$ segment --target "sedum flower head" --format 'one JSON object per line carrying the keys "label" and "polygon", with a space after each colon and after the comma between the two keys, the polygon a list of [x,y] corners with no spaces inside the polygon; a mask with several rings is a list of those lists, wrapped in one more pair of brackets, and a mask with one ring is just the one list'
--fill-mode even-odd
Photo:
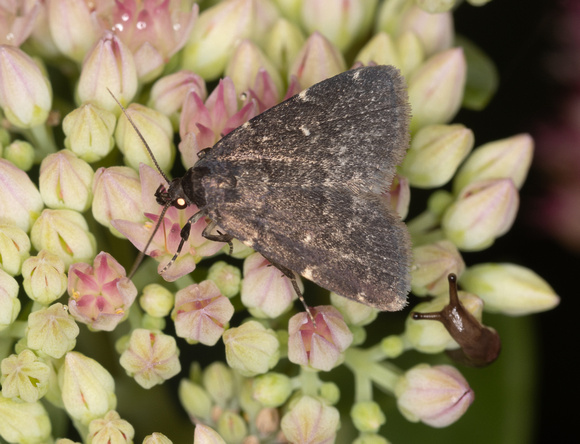
{"label": "sedum flower head", "polygon": [[321,306],[310,309],[316,322],[316,327],[306,312],[296,314],[290,319],[288,329],[289,336],[288,343],[288,357],[291,362],[320,370],[329,371],[341,362],[343,352],[349,347],[353,340],[353,336],[339,311],[331,306]]}
{"label": "sedum flower head", "polygon": [[453,367],[444,365],[432,367],[426,364],[420,364],[406,372],[400,379],[396,387],[397,404],[400,412],[409,420],[415,422],[421,421],[433,427],[445,427],[456,421],[463,415],[474,399],[474,393],[462,375]]}
{"label": "sedum flower head", "polygon": [[198,284],[193,284],[177,292],[175,299],[175,306],[171,317],[175,320],[176,335],[190,341],[200,342],[206,345],[215,345],[221,336],[234,313],[234,308],[230,301],[220,293],[219,289],[213,281],[206,280]]}
{"label": "sedum flower head", "polygon": [[41,352],[53,358],[58,359],[74,348],[76,344],[76,338],[79,333],[79,328],[72,317],[68,312],[65,306],[59,303],[56,303],[46,308],[43,308],[28,315],[27,339],[27,343],[30,348]]}
{"label": "sedum flower head", "polygon": [[125,420],[121,419],[120,415],[116,411],[112,410],[103,415],[105,417],[92,420],[89,425],[89,429],[87,438],[87,442],[91,444],[132,444],[135,432],[133,426]]}
{"label": "sedum flower head", "polygon": [[17,355],[12,355],[2,360],[0,382],[2,386],[2,396],[6,398],[32,403],[37,401],[47,393],[50,373],[50,368],[30,350],[24,350]]}
{"label": "sedum flower head", "polygon": [[229,329],[224,332],[223,337],[226,353],[226,359],[229,365],[244,376],[248,377],[265,373],[277,363],[279,358],[279,342],[274,331],[266,328],[258,322],[252,320],[243,324],[239,327]]}

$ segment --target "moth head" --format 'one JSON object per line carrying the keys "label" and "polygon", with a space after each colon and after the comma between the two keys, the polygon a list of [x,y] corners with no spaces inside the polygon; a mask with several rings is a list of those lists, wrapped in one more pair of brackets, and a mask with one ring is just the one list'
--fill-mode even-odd
{"label": "moth head", "polygon": [[181,178],[175,178],[169,183],[169,187],[167,189],[162,183],[155,192],[155,197],[158,204],[164,206],[172,206],[178,209],[184,209],[191,204],[190,203],[185,194],[182,186],[182,182]]}

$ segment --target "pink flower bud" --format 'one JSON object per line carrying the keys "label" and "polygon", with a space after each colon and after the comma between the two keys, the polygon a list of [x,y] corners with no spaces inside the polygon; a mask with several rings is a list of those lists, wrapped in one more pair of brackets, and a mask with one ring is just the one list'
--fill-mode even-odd
{"label": "pink flower bud", "polygon": [[403,13],[398,22],[396,35],[398,36],[405,32],[410,31],[416,34],[419,38],[425,50],[427,56],[444,51],[451,47],[454,38],[453,17],[450,12],[436,13],[428,13],[417,6],[413,5]]}
{"label": "pink flower bud", "polygon": [[75,0],[53,0],[48,3],[48,20],[53,41],[60,51],[68,57],[78,62],[82,61],[88,51],[93,45],[101,33],[101,30],[97,20],[97,16],[94,3]]}
{"label": "pink flower bud", "polygon": [[122,354],[120,360],[120,364],[130,376],[133,376],[138,384],[147,389],[162,383],[166,380],[176,375],[181,369],[178,357],[180,352],[173,337],[162,333],[144,329],[137,329],[132,332],[127,349]]}
{"label": "pink flower bud", "polygon": [[112,257],[108,253],[100,252],[94,260],[93,266],[83,263],[76,263],[70,266],[69,273],[68,292],[70,297],[69,302],[69,308],[71,313],[78,321],[89,325],[92,329],[99,330],[111,331],[128,316],[128,311],[137,295],[137,291],[134,285],[126,276],[124,268]]}
{"label": "pink flower bud", "polygon": [[18,295],[19,286],[15,279],[0,268],[0,331],[4,330],[14,322],[20,311],[21,305]]}
{"label": "pink flower bud", "polygon": [[156,81],[152,88],[148,106],[153,108],[161,112],[171,118],[177,115],[183,106],[184,100],[189,91],[193,90],[202,100],[206,100],[207,94],[205,82],[201,76],[190,71],[182,70],[163,77]]}
{"label": "pink flower bud", "polygon": [[315,328],[307,313],[303,312],[295,315],[290,319],[288,329],[289,336],[288,341],[288,359],[293,363],[310,367],[320,370],[328,371],[335,367],[343,357],[343,352],[352,344],[353,336],[338,310],[331,306],[321,306],[310,309],[316,323]]}
{"label": "pink flower bud", "polygon": [[338,74],[346,70],[346,65],[342,55],[334,45],[321,34],[315,31],[307,40],[302,49],[296,58],[290,70],[289,75],[294,75],[297,79],[301,89],[305,89],[321,81]]}
{"label": "pink flower bud", "polygon": [[52,107],[52,93],[50,83],[35,62],[25,53],[18,48],[7,45],[0,45],[0,106],[9,122],[20,128],[29,128],[44,124]]}
{"label": "pink flower bud", "polygon": [[40,193],[27,174],[4,159],[0,159],[0,222],[17,226],[27,233],[33,223],[38,217],[44,206]]}
{"label": "pink flower bud", "polygon": [[68,150],[63,150],[49,155],[43,159],[40,168],[39,186],[41,195],[46,205],[51,208],[63,208],[83,212],[89,208],[92,199],[91,186],[93,179],[94,171],[85,161],[78,158],[75,154]]}
{"label": "pink flower bud", "polygon": [[175,306],[171,317],[175,320],[176,335],[190,341],[196,341],[210,346],[215,345],[222,335],[225,326],[230,320],[234,313],[234,307],[228,299],[221,294],[216,284],[211,281],[207,280],[197,284],[191,285],[177,292],[175,302]]}
{"label": "pink flower bud", "polygon": [[103,225],[108,227],[115,236],[120,237],[123,235],[119,231],[112,226],[111,221],[121,219],[137,223],[143,222],[144,218],[141,197],[141,187],[138,175],[131,167],[120,167],[100,168],[95,172],[93,183],[93,194],[92,213],[95,219]]}
{"label": "pink flower bud", "polygon": [[[245,277],[242,282],[241,297],[242,303],[249,308],[252,314],[257,317],[264,317],[275,318],[289,309],[292,303],[297,297],[290,280],[282,275],[282,273],[275,267],[271,266],[268,260],[258,253],[254,253],[245,259],[243,272]],[[303,292],[303,285],[299,278],[297,283]]]}
{"label": "pink flower bud", "polygon": [[0,35],[0,45],[11,45],[18,47],[24,42],[33,31],[36,19],[41,9],[41,4],[37,3],[32,5],[21,2],[8,1],[3,3],[0,7],[0,28],[2,32]]}
{"label": "pink flower bud", "polygon": [[420,364],[406,372],[397,383],[395,390],[399,410],[407,419],[413,422],[420,421],[433,427],[445,427],[455,422],[463,415],[474,399],[474,393],[462,375],[453,367],[444,365],[431,367],[426,364]]}
{"label": "pink flower bud", "polygon": [[496,238],[506,233],[511,227],[515,219],[519,205],[519,198],[518,191],[511,179],[492,179],[474,182],[463,189],[457,199],[446,211],[442,220],[442,227],[447,238],[453,242],[461,251],[480,251],[492,245]]}
{"label": "pink flower bud", "polygon": [[284,75],[289,71],[290,65],[297,56],[305,41],[305,39],[300,28],[293,22],[280,17],[274,24],[268,33],[263,46],[265,53],[278,69]]}
{"label": "pink flower bud", "polygon": [[123,42],[112,33],[107,31],[97,42],[84,60],[80,77],[77,87],[77,92],[80,102],[92,102],[97,106],[105,110],[120,113],[121,111],[108,90],[123,104],[128,103],[134,96],[137,91],[138,83],[136,70],[132,54]]}

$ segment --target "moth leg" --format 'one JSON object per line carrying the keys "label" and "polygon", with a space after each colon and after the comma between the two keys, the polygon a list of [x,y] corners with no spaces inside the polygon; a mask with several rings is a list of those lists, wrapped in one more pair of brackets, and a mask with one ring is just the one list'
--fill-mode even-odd
{"label": "moth leg", "polygon": [[185,225],[182,228],[180,233],[181,239],[180,243],[176,252],[172,258],[167,264],[161,271],[160,274],[162,274],[170,268],[176,260],[181,252],[185,242],[187,241],[190,235],[191,230],[191,226],[199,220],[204,214],[203,212],[199,211],[189,218]]}
{"label": "moth leg", "polygon": [[234,237],[228,234],[223,233],[218,230],[217,231],[218,234],[212,234],[211,231],[218,225],[213,221],[211,221],[202,232],[202,236],[209,240],[217,242],[226,242],[229,246],[229,254],[232,255],[233,251],[233,245],[232,241]]}
{"label": "moth leg", "polygon": [[282,272],[284,276],[285,276],[290,280],[294,290],[302,303],[312,323],[316,328],[316,323],[313,315],[303,296],[303,295],[297,283],[296,274],[291,270],[285,267],[274,262],[270,261],[272,265]]}

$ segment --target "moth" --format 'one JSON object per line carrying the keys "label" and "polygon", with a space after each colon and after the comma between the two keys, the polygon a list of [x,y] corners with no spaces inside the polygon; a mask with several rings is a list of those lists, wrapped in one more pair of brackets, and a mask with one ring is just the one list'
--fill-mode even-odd
{"label": "moth", "polygon": [[[250,120],[224,137],[211,148],[200,151],[198,162],[181,177],[170,180],[157,168],[168,183],[160,185],[155,195],[158,203],[163,206],[158,226],[170,205],[180,209],[195,204],[199,210],[182,228],[180,247],[168,266],[176,259],[195,222],[204,216],[210,220],[202,235],[207,239],[230,243],[235,238],[260,253],[292,281],[294,289],[302,300],[295,272],[336,293],[380,310],[395,311],[404,308],[410,287],[410,238],[405,225],[383,196],[390,186],[398,164],[402,161],[409,143],[410,110],[405,82],[397,69],[391,66],[367,66],[348,71],[318,83]],[[151,150],[140,136],[152,157]]]}

